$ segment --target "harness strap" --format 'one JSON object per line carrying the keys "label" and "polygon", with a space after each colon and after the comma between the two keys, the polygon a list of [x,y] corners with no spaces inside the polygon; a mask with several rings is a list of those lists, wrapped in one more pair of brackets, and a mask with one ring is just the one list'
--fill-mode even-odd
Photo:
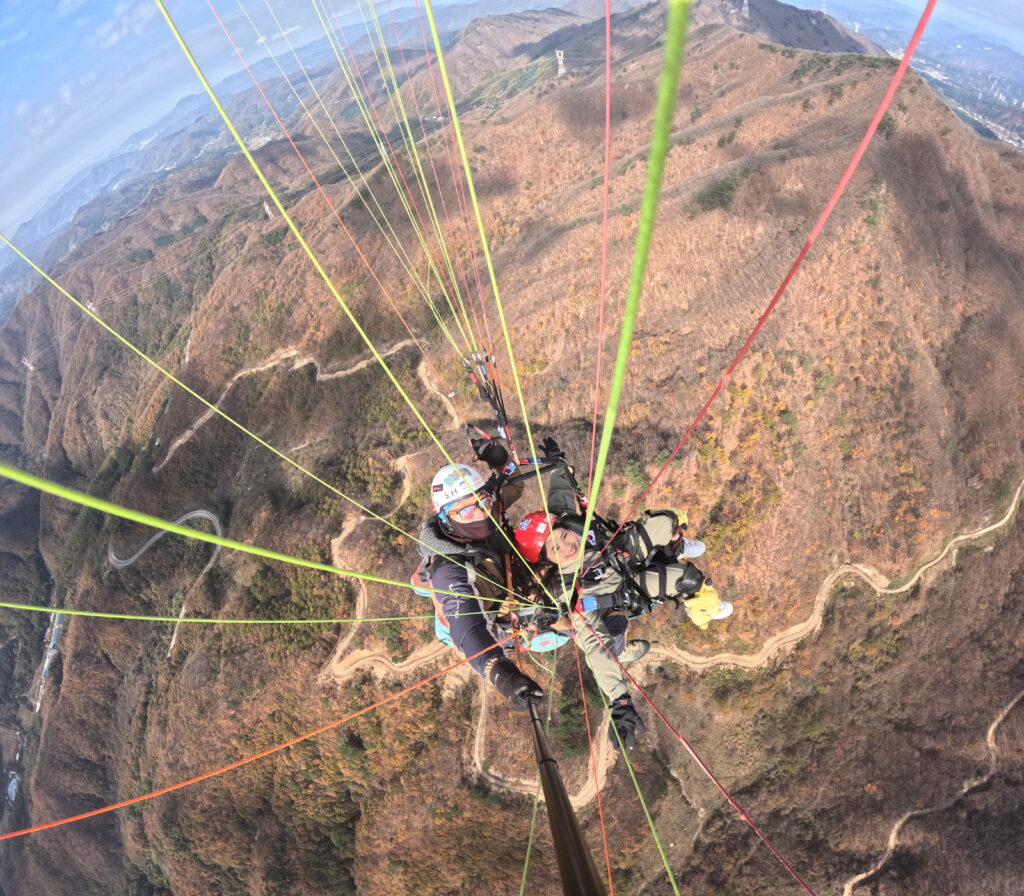
{"label": "harness strap", "polygon": [[607,609],[618,610],[625,609],[625,602],[621,593],[617,592],[597,595],[589,595],[581,597],[578,603],[579,608],[584,611],[602,610]]}
{"label": "harness strap", "polygon": [[645,583],[640,579],[634,578],[626,564],[622,564],[619,569],[620,575],[630,591],[650,602],[652,598],[646,587]]}
{"label": "harness strap", "polygon": [[650,561],[655,551],[655,546],[645,527],[634,521],[624,533],[632,531],[636,534],[643,543],[646,554],[643,561],[639,566],[646,566]]}

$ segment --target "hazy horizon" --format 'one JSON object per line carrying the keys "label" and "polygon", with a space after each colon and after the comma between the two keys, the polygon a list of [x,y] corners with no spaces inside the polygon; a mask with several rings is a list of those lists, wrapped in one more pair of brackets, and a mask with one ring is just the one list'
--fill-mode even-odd
{"label": "hazy horizon", "polygon": [[[7,86],[0,103],[0,232],[11,235],[80,172],[111,154],[134,134],[154,124],[184,98],[202,92],[198,80],[155,4],[145,0],[59,0],[55,8],[43,9],[23,0],[10,0],[0,18],[0,75]],[[325,36],[307,4],[288,1],[276,7],[277,22],[264,9],[262,17],[248,22],[237,6],[223,9],[224,24],[250,65],[268,57],[268,48],[277,54],[289,52],[287,40],[300,47]],[[215,17],[207,8],[171,1],[167,8],[212,84],[243,70]],[[973,23],[980,32],[1017,36],[1024,48],[1024,10],[1005,10],[997,0],[978,0],[970,7],[946,10],[940,3],[934,15],[965,28]],[[795,0],[796,7],[820,9],[822,0]],[[451,6],[458,0],[444,0],[437,5]]]}

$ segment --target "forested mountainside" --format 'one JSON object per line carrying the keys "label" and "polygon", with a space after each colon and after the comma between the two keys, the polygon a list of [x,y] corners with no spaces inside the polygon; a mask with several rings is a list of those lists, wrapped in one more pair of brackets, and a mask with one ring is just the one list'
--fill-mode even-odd
{"label": "forested mountainside", "polygon": [[[634,628],[656,644],[636,674],[647,691],[816,891],[906,894],[958,889],[1010,894],[1020,877],[1022,780],[1021,713],[1024,578],[1016,504],[1022,479],[1024,163],[1019,153],[979,139],[910,73],[826,231],[718,404],[648,500],[687,509],[717,586],[737,609],[728,621],[701,632],[666,605]],[[525,722],[457,673],[271,757],[163,797],[6,843],[0,854],[4,892],[173,894],[518,893],[530,831],[534,766]],[[127,209],[102,196],[78,214],[92,223],[50,273],[61,286],[174,376],[288,457],[410,533],[429,509],[426,487],[442,456],[288,231],[242,157],[175,171]],[[601,510],[614,517],[633,506],[746,338],[841,175],[893,72],[891,59],[800,50],[698,19],[690,34],[647,279]],[[40,712],[30,716],[17,704],[33,673],[45,622],[3,609],[4,667],[3,721],[30,720],[23,798],[2,823],[10,829],[69,816],[166,786],[276,745],[390,695],[459,658],[435,646],[431,619],[310,627],[178,626],[143,623],[70,619]],[[171,521],[196,507],[213,511],[231,538],[403,581],[416,563],[416,544],[334,495],[189,396],[47,285],[22,300],[0,333],[0,450],[5,461]],[[555,435],[584,475],[589,455],[601,243],[604,81],[600,61],[559,77],[539,46],[566,22],[556,15],[477,22],[448,57],[533,433]],[[6,598],[117,612],[265,618],[426,615],[430,607],[404,590],[354,582],[224,551],[204,576],[210,547],[169,537],[124,570],[107,559],[132,554],[151,532],[9,484],[0,489]],[[313,128],[294,118],[294,138],[331,201],[315,189],[288,141],[274,137],[253,152],[332,281],[446,451],[469,460],[461,418],[487,418],[442,327],[373,219],[378,203],[421,278],[425,257],[340,82],[325,74],[322,93],[368,174],[353,188]],[[693,893],[782,894],[797,888],[644,706],[650,732],[629,756],[674,874]],[[608,330],[617,332],[646,170],[663,19],[649,7],[615,19],[629,40],[614,66]],[[601,752],[602,809],[617,893],[672,893],[622,758]],[[553,741],[594,851],[602,841],[574,659],[563,650],[550,696]],[[472,262],[440,131],[430,133],[441,195],[453,204],[447,242],[467,266]],[[559,893],[547,827],[539,820],[525,880],[532,894]],[[404,96],[434,103],[424,55],[410,52]],[[602,29],[581,22],[563,35],[601,60]],[[596,742],[606,740],[600,702],[587,695]],[[889,835],[908,811],[943,809],[907,820],[890,855]],[[885,862],[862,890],[854,879]],[[540,502],[528,492],[512,517]],[[380,79],[368,88],[383,109]]]}

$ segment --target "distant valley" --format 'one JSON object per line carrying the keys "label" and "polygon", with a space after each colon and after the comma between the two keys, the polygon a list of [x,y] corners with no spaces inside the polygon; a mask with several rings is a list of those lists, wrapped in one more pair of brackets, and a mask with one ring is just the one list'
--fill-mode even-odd
{"label": "distant valley", "polygon": [[[668,603],[630,628],[656,645],[636,673],[643,687],[816,892],[891,896],[958,891],[1011,894],[1024,873],[1024,753],[1024,567],[1019,499],[1022,481],[1024,156],[1008,143],[981,139],[918,74],[909,73],[831,221],[746,360],[645,504],[686,508],[718,588],[737,610],[725,623],[699,631]],[[493,333],[503,383],[512,376],[494,305],[436,82],[436,60],[402,33],[403,54],[390,51],[410,127],[396,117],[388,82],[364,47],[357,59],[381,133],[375,140],[342,75],[323,64],[309,74],[330,115],[305,116],[283,77],[263,81],[302,160],[253,89],[237,83],[227,109],[363,335],[356,329],[213,114],[197,102],[109,170],[94,168],[70,223],[27,253],[85,307],[174,377],[291,460],[285,461],[176,385],[49,285],[34,282],[0,328],[0,456],[5,462],[170,521],[199,510],[237,540],[404,582],[418,561],[414,540],[442,454],[366,345],[370,340],[446,452],[469,461],[464,422],[494,425],[462,368],[463,328]],[[8,483],[0,489],[0,569],[5,601],[171,617],[374,619],[312,626],[219,626],[65,618],[36,713],[27,697],[46,655],[47,616],[0,608],[0,758],[21,780],[0,832],[46,822],[148,793],[280,744],[391,695],[460,658],[437,647],[429,605],[405,591],[222,550],[168,536],[123,568],[153,532]],[[396,894],[561,893],[544,816],[530,834],[535,766],[524,718],[483,695],[474,676],[454,674],[252,764],[113,813],[0,843],[0,890],[4,895],[126,893],[136,896]],[[649,266],[600,512],[621,517],[638,500],[754,326],[845,168],[896,66],[875,44],[817,12],[752,0],[748,19],[733,2],[695,2]],[[506,394],[520,439],[524,411],[535,436],[555,435],[584,478],[590,449],[595,359],[612,360],[642,203],[664,23],[661,4],[615,13],[605,345],[598,336],[604,181],[604,22],[590,3],[575,10],[522,10],[461,22],[444,50],[523,390]],[[569,647],[550,673],[551,740],[600,867],[603,825],[617,894],[790,894],[798,889],[651,711],[637,700],[650,729],[629,758],[662,845],[656,846],[622,757],[603,758],[602,821],[594,800],[584,707],[596,742],[608,736],[599,698],[582,694]],[[513,522],[541,500],[532,489],[511,511]]]}

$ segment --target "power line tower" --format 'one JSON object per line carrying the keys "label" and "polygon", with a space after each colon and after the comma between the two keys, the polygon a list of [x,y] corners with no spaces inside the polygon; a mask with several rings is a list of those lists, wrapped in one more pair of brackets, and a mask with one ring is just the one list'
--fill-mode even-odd
{"label": "power line tower", "polygon": [[749,0],[743,0],[743,4],[741,13],[743,17],[749,19],[750,17]]}
{"label": "power line tower", "polygon": [[822,0],[821,7],[821,12],[826,15],[828,14],[827,4],[827,0]]}
{"label": "power line tower", "polygon": [[557,66],[558,64],[557,75],[560,76],[565,75],[566,71],[564,63],[564,51],[560,50],[556,50]]}

